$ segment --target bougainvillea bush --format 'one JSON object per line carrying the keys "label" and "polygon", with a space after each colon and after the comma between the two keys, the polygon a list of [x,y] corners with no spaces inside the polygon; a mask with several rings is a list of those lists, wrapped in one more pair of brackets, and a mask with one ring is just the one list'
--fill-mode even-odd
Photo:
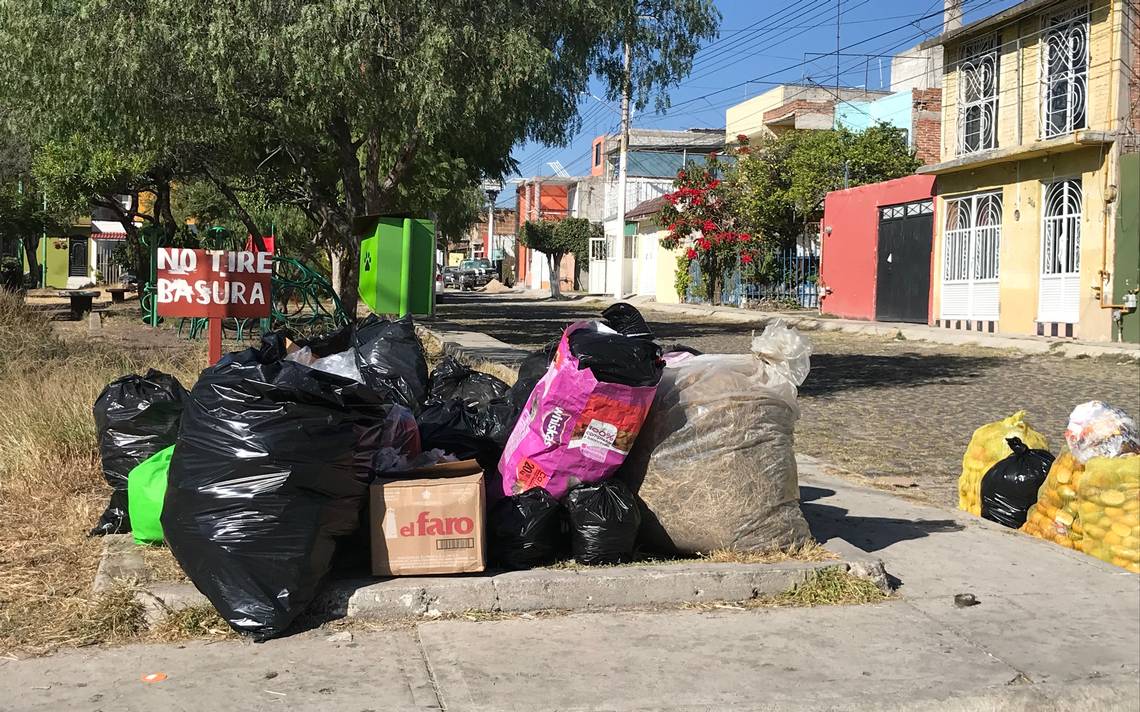
{"label": "bougainvillea bush", "polygon": [[744,267],[754,262],[762,253],[764,246],[760,238],[737,229],[727,184],[722,183],[723,165],[715,153],[709,155],[704,164],[690,163],[677,173],[673,191],[663,196],[666,202],[658,216],[668,233],[661,240],[661,245],[667,249],[685,248],[678,262],[678,273],[688,273],[694,261],[699,269],[704,296],[709,303],[719,303],[724,277],[739,266]]}

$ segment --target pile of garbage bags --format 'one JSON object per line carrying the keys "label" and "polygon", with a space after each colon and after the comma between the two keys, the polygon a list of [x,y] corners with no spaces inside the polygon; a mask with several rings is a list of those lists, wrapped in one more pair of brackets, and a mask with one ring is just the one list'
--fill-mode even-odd
{"label": "pile of garbage bags", "polygon": [[1065,433],[1066,450],[1052,464],[1020,529],[1024,532],[1085,553],[1133,572],[1140,573],[1140,432],[1135,421],[1125,412],[1098,400],[1078,405],[1071,414]]}
{"label": "pile of garbage bags", "polygon": [[802,336],[780,323],[770,324],[744,356],[702,356],[689,349],[662,349],[637,309],[620,303],[602,312],[602,320],[574,322],[554,341],[525,360],[513,385],[446,357],[431,373],[412,320],[371,317],[315,340],[271,332],[255,347],[227,355],[203,372],[188,394],[173,378],[153,372],[111,383],[95,406],[107,479],[114,489],[111,506],[96,528],[99,533],[128,531],[133,518],[138,543],[166,542],[188,576],[234,629],[261,639],[282,635],[315,597],[337,554],[363,545],[370,484],[405,477],[428,465],[475,458],[485,474],[487,556],[493,567],[529,569],[572,557],[584,565],[630,562],[639,552],[685,554],[724,548],[757,549],[798,544],[808,537],[798,506],[792,434],[797,413],[796,390],[809,371],[810,346]]}

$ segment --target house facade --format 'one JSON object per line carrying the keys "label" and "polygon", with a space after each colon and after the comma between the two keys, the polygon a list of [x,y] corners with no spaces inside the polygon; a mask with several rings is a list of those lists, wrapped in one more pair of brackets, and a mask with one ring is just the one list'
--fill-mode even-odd
{"label": "house facade", "polygon": [[[521,180],[516,186],[516,219],[518,229],[527,221],[548,220],[560,220],[571,216],[571,192],[579,179],[571,177],[537,176]],[[517,283],[535,290],[549,288],[550,272],[546,255],[518,243],[517,248]],[[573,290],[574,264],[574,255],[566,255],[560,265],[561,289],[567,291]]]}
{"label": "house facade", "polygon": [[1140,237],[1135,226],[1138,187],[1136,150],[1137,112],[1137,4],[1129,0],[1027,0],[1002,12],[947,33],[922,46],[942,46],[944,59],[940,161],[919,171],[937,177],[931,322],[946,328],[1098,340],[1140,341],[1135,304],[1140,268]]}

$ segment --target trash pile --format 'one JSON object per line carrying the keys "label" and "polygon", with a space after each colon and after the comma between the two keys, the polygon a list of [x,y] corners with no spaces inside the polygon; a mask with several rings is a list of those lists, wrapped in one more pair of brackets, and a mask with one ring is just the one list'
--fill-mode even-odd
{"label": "trash pile", "polygon": [[558,339],[525,360],[513,386],[447,357],[430,372],[412,321],[369,318],[317,339],[300,339],[284,333],[266,334],[259,346],[228,354],[204,371],[188,394],[173,378],[157,373],[124,377],[110,385],[95,405],[105,472],[115,494],[95,533],[132,531],[138,544],[165,542],[191,580],[235,630],[263,639],[282,635],[312,601],[335,562],[347,554],[370,560],[373,575],[418,575],[542,567],[570,557],[586,565],[627,563],[641,553],[689,554],[723,548],[751,550],[799,544],[809,536],[798,506],[792,432],[798,413],[796,390],[808,373],[811,346],[799,333],[776,321],[755,339],[751,356],[704,356],[683,348],[662,349],[636,308],[619,303],[602,312],[602,320],[571,323]]}
{"label": "trash pile", "polygon": [[[1049,451],[1044,437],[1026,424],[1023,411],[976,430],[963,460],[963,471],[959,481],[960,507],[1003,525],[1100,559],[1140,574],[1140,429],[1127,413],[1097,400],[1078,405],[1072,412],[1064,436],[1066,448],[1055,459]],[[996,460],[1002,439],[1005,443],[1005,456]]]}
{"label": "trash pile", "polygon": [[1054,461],[1021,530],[1027,533],[1085,553],[1133,572],[1140,573],[1140,434],[1135,421],[1126,413],[1098,400],[1078,405],[1071,414],[1064,436],[1068,449]]}

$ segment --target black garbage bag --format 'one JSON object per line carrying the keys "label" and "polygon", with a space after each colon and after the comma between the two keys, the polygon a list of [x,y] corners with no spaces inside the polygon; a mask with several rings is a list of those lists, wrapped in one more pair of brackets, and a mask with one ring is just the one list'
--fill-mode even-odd
{"label": "black garbage bag", "polygon": [[479,409],[458,399],[429,403],[418,417],[421,445],[424,450],[440,449],[461,459],[478,458],[481,463],[500,456],[502,448],[495,442],[493,435],[500,426],[489,409]]}
{"label": "black garbage bag", "polygon": [[624,335],[586,329],[578,329],[569,335],[569,347],[572,354],[579,359],[579,368],[589,368],[599,381],[632,386],[655,386],[659,383],[664,363],[660,347],[652,341],[645,338],[631,338]]}
{"label": "black garbage bag", "polygon": [[507,398],[517,409],[516,417],[522,410],[538,382],[546,373],[557,351],[559,341],[553,341],[528,356],[520,363],[517,380],[511,388]]}
{"label": "black garbage bag", "polygon": [[188,393],[175,377],[150,368],[143,376],[133,374],[120,377],[106,386],[94,403],[93,414],[97,431],[104,478],[114,490],[108,506],[89,536],[131,532],[127,502],[128,473],[142,462],[175,442]]}
{"label": "black garbage bag", "polygon": [[366,501],[370,464],[392,405],[362,383],[280,359],[280,338],[272,337],[259,348],[231,354],[203,372],[190,394],[170,470],[161,521],[167,542],[184,571],[234,629],[264,639],[280,635],[309,604],[330,567],[337,538],[355,533]]}
{"label": "black garbage bag", "polygon": [[494,376],[473,370],[450,356],[445,358],[431,373],[429,397],[433,401],[441,401],[459,399],[466,403],[479,407],[486,407],[492,400],[505,397],[511,388],[506,383]]}
{"label": "black garbage bag", "polygon": [[368,386],[418,414],[427,398],[428,388],[428,372],[426,359],[411,316],[394,321],[387,321],[371,315],[356,325],[355,336],[356,356],[362,379]]}
{"label": "black garbage bag", "polygon": [[636,497],[624,482],[614,479],[581,485],[569,491],[564,498],[564,504],[570,521],[571,554],[577,562],[590,565],[623,563],[631,560],[641,521],[641,513]]}
{"label": "black garbage bag", "polygon": [[1046,450],[1028,448],[1018,437],[1010,437],[1005,440],[1012,451],[1011,455],[997,463],[986,472],[981,483],[981,516],[1010,528],[1018,529],[1025,524],[1028,509],[1037,502],[1039,488],[1043,483],[1055,458]]}
{"label": "black garbage bag", "polygon": [[604,323],[612,329],[628,337],[637,338],[653,339],[653,333],[640,312],[630,304],[623,302],[619,302],[608,307],[601,313]]}
{"label": "black garbage bag", "polygon": [[522,570],[551,565],[569,550],[569,539],[564,510],[558,501],[544,488],[534,488],[520,494],[504,498],[492,507],[488,515],[488,537],[490,558],[493,564],[508,570]]}

